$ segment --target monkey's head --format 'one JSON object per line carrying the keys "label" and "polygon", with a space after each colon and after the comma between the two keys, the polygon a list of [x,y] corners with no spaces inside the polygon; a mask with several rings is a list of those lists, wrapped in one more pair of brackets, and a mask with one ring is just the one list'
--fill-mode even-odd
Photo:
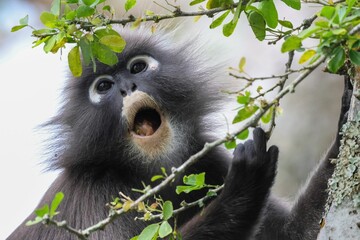
{"label": "monkey's head", "polygon": [[142,165],[153,166],[160,162],[162,166],[167,164],[178,165],[199,147],[197,144],[202,141],[203,132],[207,125],[203,121],[204,116],[215,109],[218,104],[220,87],[214,80],[216,69],[212,66],[207,65],[202,52],[192,41],[180,43],[161,32],[157,34],[151,34],[149,30],[141,29],[133,31],[123,31],[119,33],[125,38],[127,44],[123,52],[118,55],[118,63],[113,66],[107,66],[98,62],[95,73],[91,65],[85,68],[81,78],[69,79],[64,91],[65,101],[58,115],[49,124],[56,125],[60,131],[56,136],[58,145],[62,145],[58,160],[53,165],[57,167],[66,167],[76,165],[89,165],[93,164],[115,166],[139,166],[139,160]]}

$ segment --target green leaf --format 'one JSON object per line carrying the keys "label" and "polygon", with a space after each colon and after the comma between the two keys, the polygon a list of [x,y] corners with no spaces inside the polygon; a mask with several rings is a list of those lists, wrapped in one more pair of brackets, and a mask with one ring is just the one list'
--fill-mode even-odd
{"label": "green leaf", "polygon": [[66,0],[67,3],[71,4],[75,4],[79,2],[79,0]]}
{"label": "green leaf", "polygon": [[271,121],[273,114],[273,112],[274,108],[272,107],[261,117],[261,121],[265,124],[269,123]]}
{"label": "green leaf", "polygon": [[230,5],[234,3],[232,0],[208,0],[207,5],[206,3],[206,8],[209,9],[217,8],[221,7],[224,7]]}
{"label": "green leaf", "polygon": [[85,5],[81,5],[76,11],[76,14],[78,18],[85,17],[87,17],[93,15],[95,11],[95,9]]}
{"label": "green leaf", "polygon": [[40,208],[35,210],[36,217],[37,216],[39,217],[42,218],[47,214],[49,214],[49,206],[50,205],[46,204],[44,206]]}
{"label": "green leaf", "polygon": [[49,12],[42,12],[40,16],[40,19],[42,23],[46,26],[50,28],[53,28],[55,25],[57,21],[57,16]]}
{"label": "green leaf", "polygon": [[146,228],[145,227],[139,236],[138,235],[138,240],[152,240],[158,233],[159,227],[159,223],[155,223],[155,224],[148,225]]}
{"label": "green leaf", "polygon": [[19,21],[20,25],[28,25],[29,16],[27,14],[26,16],[20,19]]}
{"label": "green leaf", "polygon": [[172,233],[173,230],[170,224],[166,221],[165,221],[160,225],[159,232],[159,237],[162,238],[166,237],[167,236]]}
{"label": "green leaf", "polygon": [[136,5],[136,0],[126,0],[125,4],[125,8],[126,12],[128,11]]}
{"label": "green leaf", "polygon": [[118,53],[122,52],[125,47],[126,43],[124,39],[119,35],[120,36],[112,35],[106,35],[100,39],[100,43],[108,47],[113,51]]}
{"label": "green leaf", "polygon": [[291,29],[293,29],[293,25],[290,21],[284,20],[278,20],[278,21],[280,24],[281,25],[284,27]]}
{"label": "green leaf", "polygon": [[302,46],[302,39],[297,36],[293,35],[289,37],[288,37],[282,45],[281,50],[282,53],[287,52],[298,49],[299,48]]}
{"label": "green leaf", "polygon": [[56,215],[56,211],[58,207],[62,201],[64,197],[64,194],[61,192],[57,192],[51,204],[50,210],[49,213],[50,218],[51,218]]}
{"label": "green leaf", "polygon": [[48,53],[52,50],[56,43],[57,36],[55,35],[51,36],[47,41],[45,41],[44,50],[47,54]]}
{"label": "green leaf", "polygon": [[206,0],[192,0],[194,1],[190,2],[190,6],[192,6],[203,2]]}
{"label": "green leaf", "polygon": [[106,46],[102,44],[95,42],[92,45],[92,50],[95,57],[101,62],[107,65],[111,66],[115,65],[118,61],[118,58],[116,54]]}
{"label": "green leaf", "polygon": [[349,53],[349,57],[352,63],[356,65],[360,65],[360,52],[352,50],[350,50]]}
{"label": "green leaf", "polygon": [[188,185],[197,186],[203,186],[205,183],[205,172],[198,174],[193,174],[186,176],[183,177],[183,182]]}
{"label": "green leaf", "polygon": [[233,124],[238,123],[252,116],[259,108],[258,106],[254,105],[249,105],[239,110],[233,121]]}
{"label": "green leaf", "polygon": [[15,26],[11,28],[11,32],[15,32],[23,28],[29,26],[27,25],[17,25],[19,26]]}
{"label": "green leaf", "polygon": [[83,3],[87,6],[91,6],[98,0],[82,0]]}
{"label": "green leaf", "polygon": [[112,29],[104,28],[106,29],[101,29],[97,30],[94,32],[95,36],[96,36],[100,39],[104,37],[104,36],[108,36],[113,35],[121,37],[119,33],[116,31]]}
{"label": "green leaf", "polygon": [[335,35],[343,35],[347,34],[347,30],[343,28],[339,28],[339,29],[332,30],[332,34]]}
{"label": "green leaf", "polygon": [[215,20],[211,23],[210,28],[211,29],[213,29],[221,25],[230,12],[230,10],[228,10]]}
{"label": "green leaf", "polygon": [[246,58],[245,57],[241,57],[240,61],[239,62],[238,69],[239,67],[239,72],[244,73],[242,72],[246,72],[244,70],[246,63]]}
{"label": "green leaf", "polygon": [[156,175],[151,178],[151,182],[152,182],[156,181],[160,179],[164,179],[164,176],[160,175]]}
{"label": "green leaf", "polygon": [[299,0],[282,0],[285,4],[292,8],[296,10],[300,10],[301,8],[301,1]]}
{"label": "green leaf", "polygon": [[80,77],[82,73],[82,67],[80,55],[79,46],[76,46],[72,49],[71,49],[68,55],[68,63],[70,70],[75,77]]}
{"label": "green leaf", "polygon": [[324,17],[329,20],[331,20],[335,12],[335,8],[331,6],[324,6],[321,10],[319,14],[320,16]]}
{"label": "green leaf", "polygon": [[59,4],[61,4],[61,0],[53,0],[52,4],[51,5],[51,10],[50,8],[51,13],[57,16],[61,15],[60,14],[61,5]]}
{"label": "green leaf", "polygon": [[276,27],[278,23],[278,13],[274,3],[273,0],[264,0],[260,2],[258,7],[262,14],[265,20],[267,25],[271,28],[276,28]]}
{"label": "green leaf", "polygon": [[237,96],[237,101],[239,104],[243,104],[245,105],[249,103],[251,98],[249,97],[251,96],[240,94]]}
{"label": "green leaf", "polygon": [[299,60],[299,64],[302,64],[306,62],[312,57],[316,54],[316,51],[311,49],[306,51],[302,54],[302,55]]}
{"label": "green leaf", "polygon": [[229,37],[234,31],[240,17],[240,15],[243,9],[241,4],[240,3],[237,7],[232,20],[228,23],[224,25],[223,26],[223,34],[224,36]]}
{"label": "green leaf", "polygon": [[234,149],[236,146],[236,141],[234,140],[229,141],[225,142],[225,145],[226,149],[231,150],[229,149]]}
{"label": "green leaf", "polygon": [[299,38],[304,39],[309,37],[320,30],[321,30],[321,27],[317,26],[312,26],[302,31],[297,35],[298,37]]}
{"label": "green leaf", "polygon": [[266,23],[263,16],[262,15],[255,11],[250,11],[247,15],[248,20],[253,32],[258,40],[260,41],[264,40],[266,35],[266,31],[265,29],[266,27]]}
{"label": "green leaf", "polygon": [[340,46],[338,46],[332,53],[330,57],[330,59],[327,66],[330,71],[330,72],[335,73],[344,65],[345,59],[345,53],[344,49]]}
{"label": "green leaf", "polygon": [[165,201],[163,205],[163,220],[168,220],[172,217],[173,213],[173,205],[171,201]]}
{"label": "green leaf", "polygon": [[43,221],[43,218],[42,217],[38,217],[38,216],[34,219],[36,220],[31,220],[27,221],[25,225],[27,226],[31,226],[39,223]]}
{"label": "green leaf", "polygon": [[239,140],[244,140],[248,138],[249,134],[249,129],[248,128],[246,129],[237,135],[236,138],[241,139]]}

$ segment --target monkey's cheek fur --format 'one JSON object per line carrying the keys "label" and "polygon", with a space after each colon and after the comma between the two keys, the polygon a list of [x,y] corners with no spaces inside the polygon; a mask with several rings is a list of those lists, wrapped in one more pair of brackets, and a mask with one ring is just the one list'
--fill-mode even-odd
{"label": "monkey's cheek fur", "polygon": [[127,120],[128,126],[129,139],[134,146],[144,156],[150,158],[155,158],[165,153],[169,147],[171,141],[172,135],[170,124],[168,118],[163,113],[154,99],[146,93],[141,91],[136,91],[127,96],[123,100],[122,116]]}

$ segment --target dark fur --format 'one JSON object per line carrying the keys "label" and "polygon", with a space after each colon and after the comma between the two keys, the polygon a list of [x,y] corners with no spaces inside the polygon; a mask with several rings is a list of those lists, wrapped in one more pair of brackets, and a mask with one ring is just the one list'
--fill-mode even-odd
{"label": "dark fur", "polygon": [[[191,155],[200,150],[206,142],[212,141],[202,117],[215,110],[220,102],[218,87],[213,80],[216,69],[203,64],[191,44],[179,44],[165,40],[156,35],[144,34],[139,31],[124,34],[128,43],[125,51],[119,55],[119,63],[114,67],[109,67],[98,64],[98,71],[94,74],[89,67],[80,79],[70,79],[64,93],[64,103],[58,115],[46,125],[55,130],[50,160],[50,168],[63,170],[40,202],[39,206],[50,203],[56,192],[63,191],[66,196],[59,209],[60,213],[55,219],[65,220],[73,227],[83,229],[107,217],[108,209],[104,206],[120,191],[134,199],[139,196],[131,188],[141,188],[141,181],[149,182],[151,176],[158,174],[161,166],[165,166],[169,172],[172,166],[178,166]],[[254,131],[254,141],[249,141],[236,147],[232,164],[229,171],[228,156],[217,149],[212,151],[198,163],[188,169],[187,173],[206,172],[208,184],[221,184],[226,177],[225,190],[205,210],[202,215],[197,215],[199,209],[193,208],[180,215],[178,221],[184,239],[250,239],[256,234],[256,239],[314,239],[318,231],[318,224],[326,198],[325,189],[327,180],[333,169],[327,159],[337,156],[338,140],[313,176],[304,194],[300,196],[293,209],[285,209],[274,197],[267,198],[275,176],[278,149],[272,146],[267,152],[265,135],[261,129]],[[177,145],[167,153],[156,159],[146,162],[127,152],[126,125],[121,117],[122,101],[121,94],[105,100],[101,105],[94,105],[89,101],[88,88],[95,77],[104,73],[115,76],[120,81],[128,80],[136,82],[138,89],[150,94],[175,125],[179,135],[175,134]],[[122,216],[104,230],[93,233],[89,239],[128,239],[140,233],[147,223],[134,220],[134,212]],[[32,239],[77,239],[62,229],[40,224],[30,227],[21,224],[7,239],[11,240]],[[125,67],[127,59],[140,54],[149,54],[160,62],[162,68],[154,75],[149,75],[139,79],[126,72]],[[172,185],[160,193],[163,199],[173,201],[176,208],[184,198],[188,203],[202,196],[203,192],[177,196]],[[36,218],[32,213],[27,220]]]}

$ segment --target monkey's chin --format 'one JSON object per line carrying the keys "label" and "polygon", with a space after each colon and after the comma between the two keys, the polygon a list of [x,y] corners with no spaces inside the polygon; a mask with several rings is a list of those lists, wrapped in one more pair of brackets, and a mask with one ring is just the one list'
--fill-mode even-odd
{"label": "monkey's chin", "polygon": [[156,157],[165,153],[171,142],[172,134],[170,124],[167,117],[163,113],[154,99],[143,91],[135,91],[130,95],[125,97],[123,103],[122,115],[127,121],[128,125],[129,139],[142,155],[152,158]]}

